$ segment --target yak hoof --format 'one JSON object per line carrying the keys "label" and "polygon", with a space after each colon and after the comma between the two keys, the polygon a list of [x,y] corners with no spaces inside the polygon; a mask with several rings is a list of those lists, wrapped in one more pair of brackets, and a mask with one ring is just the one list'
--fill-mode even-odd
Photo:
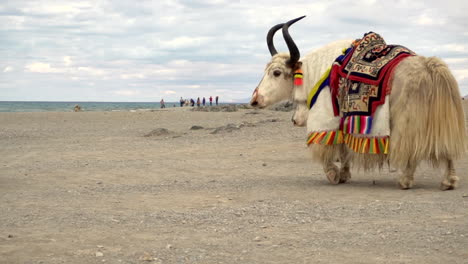
{"label": "yak hoof", "polygon": [[413,180],[406,177],[401,177],[403,178],[400,178],[399,182],[398,182],[401,189],[404,190],[411,189],[413,186],[414,182]]}
{"label": "yak hoof", "polygon": [[340,172],[340,178],[339,183],[346,183],[347,181],[351,179],[351,173],[348,168],[347,170],[341,169]]}
{"label": "yak hoof", "polygon": [[330,183],[335,185],[340,183],[340,177],[339,172],[337,168],[333,168],[326,172],[326,175]]}
{"label": "yak hoof", "polygon": [[441,182],[440,189],[444,191],[447,190],[451,190],[456,189],[459,178],[456,176],[454,175],[449,178],[450,179],[445,179]]}

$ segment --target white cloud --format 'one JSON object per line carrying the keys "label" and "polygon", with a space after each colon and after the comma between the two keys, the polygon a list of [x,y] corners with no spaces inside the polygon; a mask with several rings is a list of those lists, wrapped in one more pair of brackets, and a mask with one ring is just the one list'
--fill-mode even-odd
{"label": "white cloud", "polygon": [[426,14],[422,14],[416,18],[416,24],[424,26],[438,25],[441,26],[446,24],[446,20],[443,18]]}
{"label": "white cloud", "polygon": [[96,76],[101,76],[106,75],[106,71],[103,69],[96,68],[92,67],[79,67],[75,69],[72,69],[71,72],[77,73],[75,72],[80,72],[91,75]]}
{"label": "white cloud", "polygon": [[160,41],[160,45],[162,48],[169,49],[184,49],[189,48],[200,47],[210,42],[210,38],[204,37],[195,37],[181,36],[170,40],[164,41]]}
{"label": "white cloud", "polygon": [[64,65],[66,66],[70,66],[72,63],[71,57],[69,56],[65,56],[64,58],[63,56]]}
{"label": "white cloud", "polygon": [[51,65],[47,63],[38,62],[34,62],[25,66],[26,70],[30,71],[28,72],[43,73],[55,73],[64,72],[60,69],[51,67]]}
{"label": "white cloud", "polygon": [[122,74],[121,73],[120,78],[125,80],[132,79],[144,79],[147,77],[143,74],[139,73],[135,73],[131,74]]}
{"label": "white cloud", "polygon": [[445,62],[449,64],[461,64],[465,63],[468,64],[468,58],[448,58],[443,60],[445,61]]}
{"label": "white cloud", "polygon": [[3,72],[5,73],[10,72],[14,70],[14,68],[10,66],[8,66],[4,68]]}
{"label": "white cloud", "polygon": [[141,94],[141,92],[137,90],[118,90],[113,92],[115,95],[126,96],[136,96]]}
{"label": "white cloud", "polygon": [[[460,82],[464,80],[468,80],[468,69],[461,69],[457,70],[453,70],[453,73],[456,79]],[[465,92],[466,94],[466,91]]]}
{"label": "white cloud", "polygon": [[177,92],[175,91],[169,90],[167,90],[163,92],[164,94],[169,95],[177,94]]}
{"label": "white cloud", "polygon": [[75,14],[81,12],[83,8],[88,8],[92,6],[92,3],[85,2],[79,1],[81,2],[72,2],[64,3],[60,4],[47,2],[48,3],[32,5],[34,4],[27,5],[27,6],[20,9],[25,13],[40,14]]}
{"label": "white cloud", "polygon": [[444,49],[448,51],[461,52],[468,51],[468,49],[466,49],[466,45],[462,44],[450,43],[452,44],[447,44],[443,46],[443,50]]}

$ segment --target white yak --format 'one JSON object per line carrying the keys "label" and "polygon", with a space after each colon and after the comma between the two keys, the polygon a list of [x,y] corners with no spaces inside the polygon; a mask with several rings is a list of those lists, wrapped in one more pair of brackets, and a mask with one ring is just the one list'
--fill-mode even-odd
{"label": "white yak", "polygon": [[[421,161],[429,161],[434,167],[445,166],[445,171],[441,185],[442,190],[454,189],[459,179],[456,175],[453,161],[458,158],[465,152],[466,142],[465,121],[458,84],[445,63],[435,57],[412,56],[404,59],[394,68],[391,86],[391,93],[387,96],[385,104],[378,107],[375,113],[375,119],[389,119],[389,139],[388,154],[363,154],[354,152],[345,144],[327,145],[311,144],[309,148],[315,160],[321,162],[328,179],[333,184],[346,182],[351,176],[349,169],[351,160],[357,167],[368,169],[382,166],[387,161],[391,166],[402,170],[398,182],[402,190],[413,187],[415,170]],[[252,95],[250,105],[262,108],[287,99],[293,99],[296,103],[296,110],[293,117],[293,124],[299,126],[307,126],[308,131],[318,131],[331,125],[337,125],[340,121],[340,116],[334,116],[331,91],[327,87],[320,92],[316,102],[310,110],[307,104],[307,99],[310,91],[338,55],[342,54],[342,50],[350,46],[353,40],[336,41],[314,51],[301,59],[299,51],[288,31],[289,26],[304,17],[301,17],[271,28],[267,36],[267,42],[272,58],[265,68],[264,76]],[[278,53],[273,44],[273,34],[282,28],[283,36],[289,49],[289,53]],[[293,86],[293,74],[297,68],[302,68],[304,85],[300,86]],[[333,163],[338,157],[342,162],[341,170]],[[379,111],[385,107],[390,108],[387,112]],[[372,130],[379,130],[378,126],[373,126]]]}

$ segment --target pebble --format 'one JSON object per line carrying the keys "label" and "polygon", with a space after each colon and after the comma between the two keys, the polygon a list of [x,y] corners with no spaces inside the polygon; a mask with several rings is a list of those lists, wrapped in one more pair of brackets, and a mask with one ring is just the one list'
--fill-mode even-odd
{"label": "pebble", "polygon": [[139,257],[139,260],[143,261],[147,261],[149,262],[154,260],[154,257],[149,254],[148,252],[144,252],[142,256]]}
{"label": "pebble", "polygon": [[169,243],[166,247],[166,249],[171,249],[174,247],[170,244]]}
{"label": "pebble", "polygon": [[267,166],[267,163],[263,163],[262,166]]}
{"label": "pebble", "polygon": [[261,238],[258,236],[254,238],[254,241],[258,242],[261,241]]}
{"label": "pebble", "polygon": [[102,257],[105,255],[103,253],[98,251],[98,252],[95,253],[95,256],[98,257]]}

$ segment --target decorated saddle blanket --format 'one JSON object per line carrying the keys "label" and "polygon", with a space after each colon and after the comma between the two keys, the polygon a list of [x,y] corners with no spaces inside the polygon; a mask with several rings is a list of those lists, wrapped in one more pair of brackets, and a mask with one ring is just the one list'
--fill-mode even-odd
{"label": "decorated saddle blanket", "polygon": [[[321,129],[317,127],[309,129],[309,122],[308,127],[309,135],[306,144],[324,144],[328,145],[337,144],[345,144],[356,153],[387,154],[389,145],[390,127],[390,121],[389,104],[387,98],[391,91],[391,80],[395,66],[405,58],[416,54],[405,47],[396,45],[387,45],[381,36],[373,32],[369,32],[361,39],[357,40],[336,59],[330,70],[326,72],[312,90],[308,99],[310,110],[309,119],[314,113],[313,106],[319,99],[329,93],[328,100],[332,100],[334,119],[329,119],[334,121]],[[328,85],[329,89],[325,89]]]}
{"label": "decorated saddle blanket", "polygon": [[396,65],[404,59],[409,56],[415,55],[415,53],[405,47],[397,45],[387,45],[382,37],[378,34],[373,32],[369,32],[361,39],[356,41],[346,50],[344,55],[338,57],[333,64],[330,76],[330,88],[332,93],[334,112],[336,116],[342,115],[344,123],[359,124],[359,127],[347,127],[354,133],[368,134],[372,126],[372,118],[378,106],[384,104],[386,95],[390,94],[391,90],[391,81],[392,73]]}

